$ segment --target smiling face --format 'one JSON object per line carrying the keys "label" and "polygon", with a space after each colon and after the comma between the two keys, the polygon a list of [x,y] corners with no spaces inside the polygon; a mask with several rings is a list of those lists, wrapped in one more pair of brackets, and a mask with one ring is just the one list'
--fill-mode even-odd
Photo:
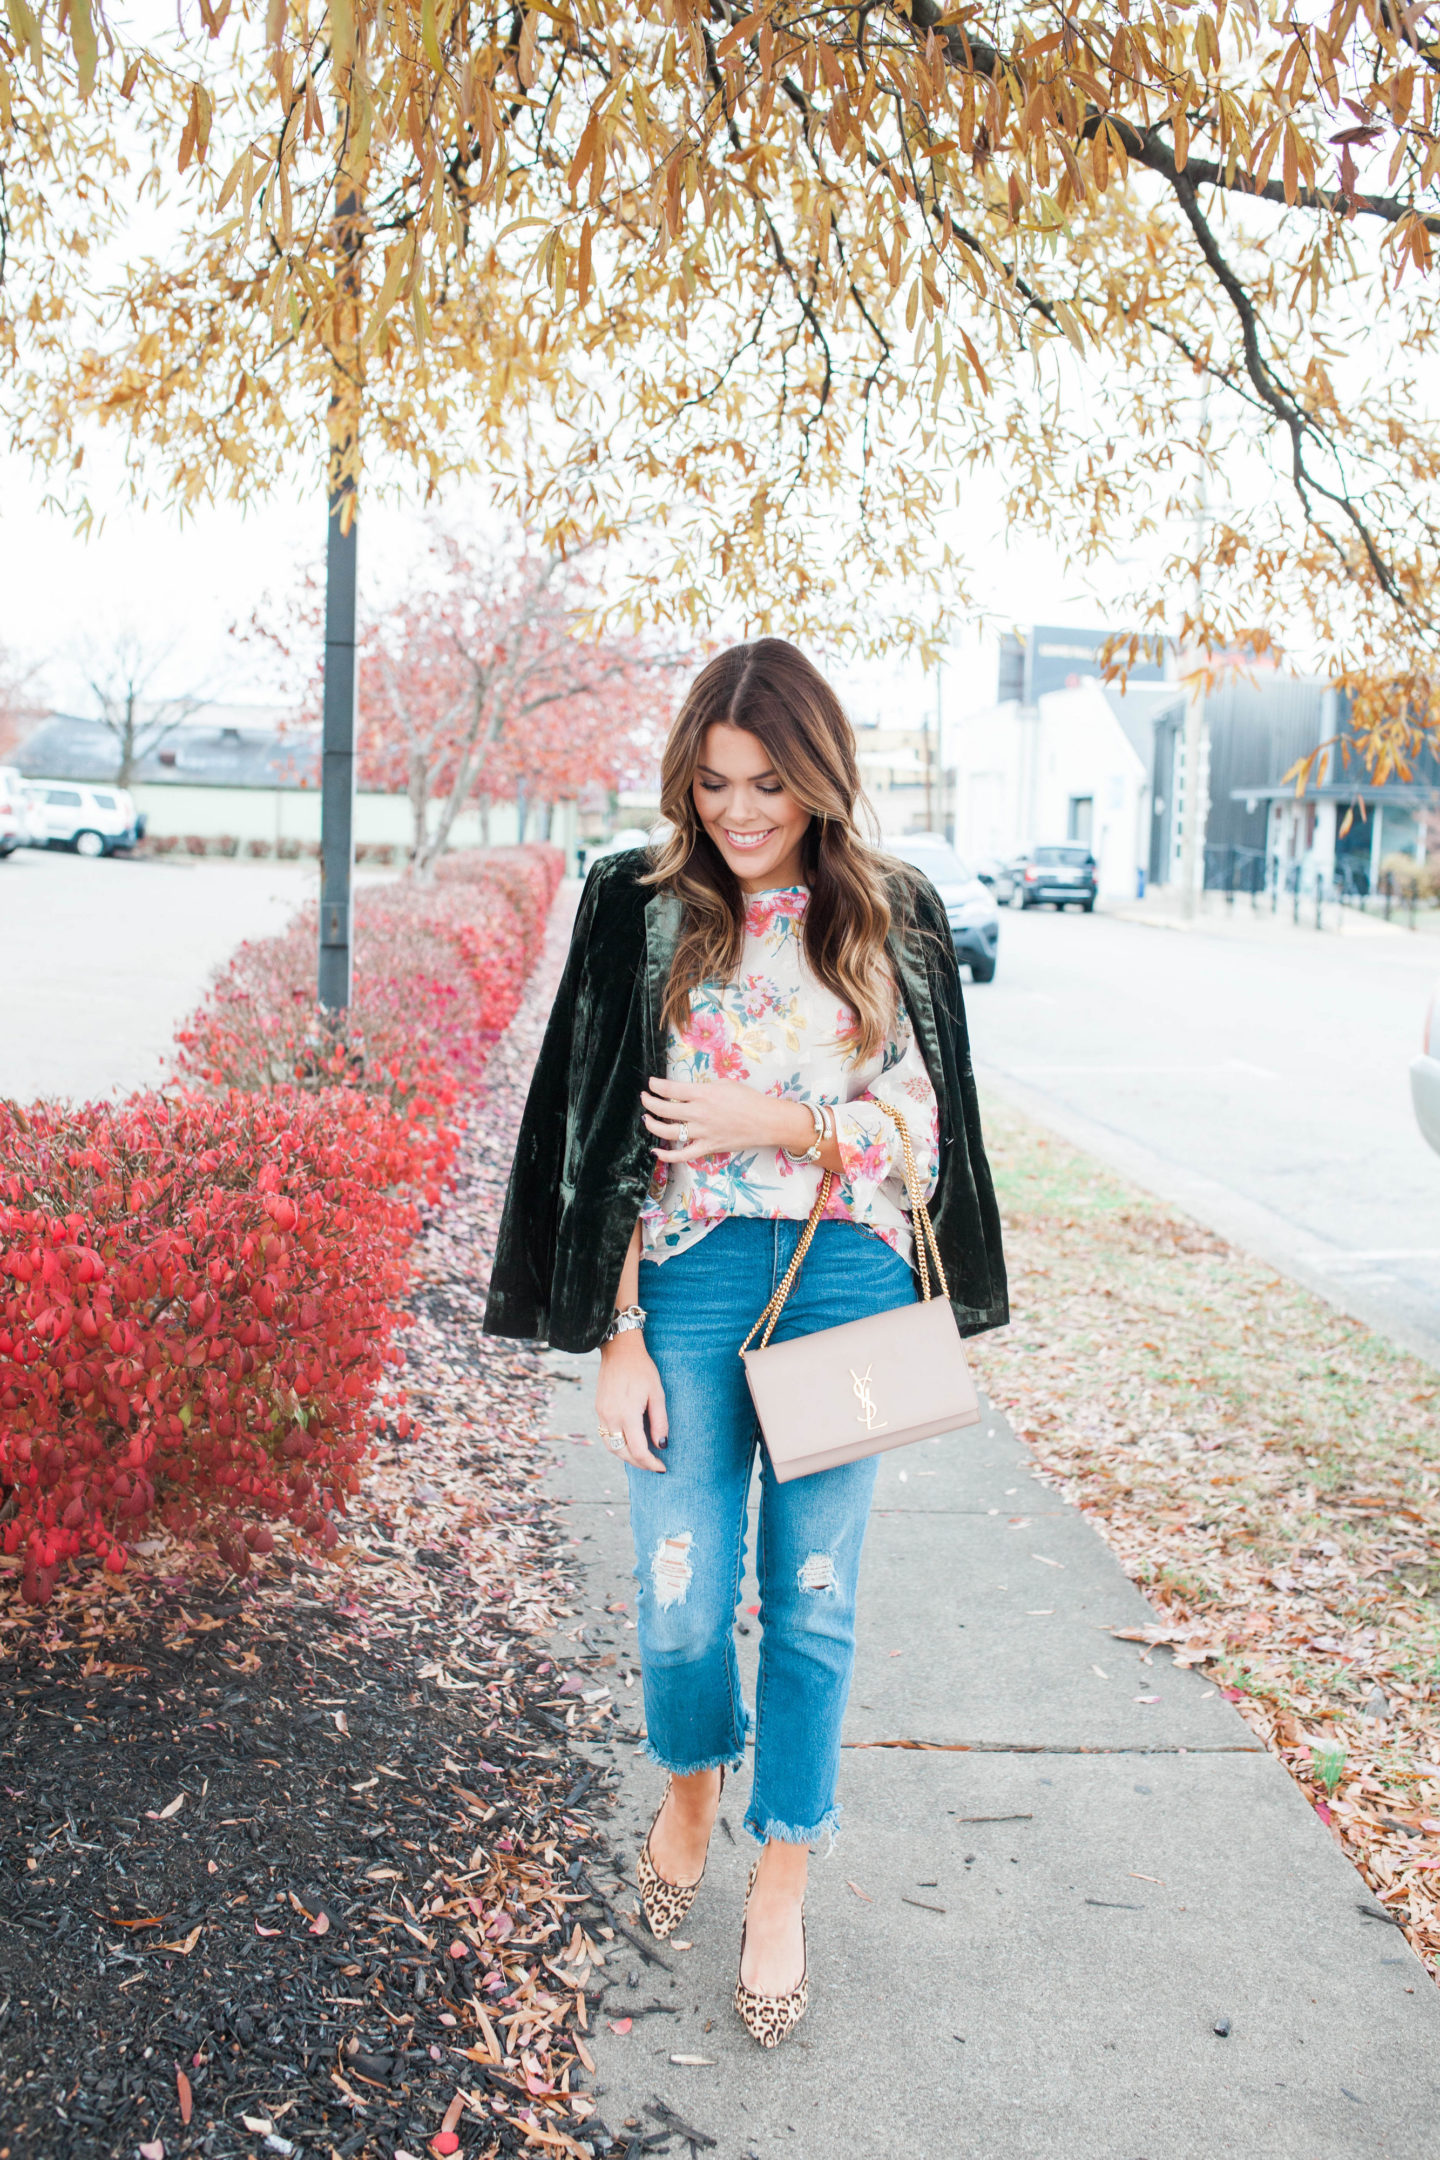
{"label": "smiling face", "polygon": [[721,722],[706,729],[692,787],[694,804],[703,826],[746,894],[803,882],[801,845],[811,814],[788,792],[774,770],[758,736]]}

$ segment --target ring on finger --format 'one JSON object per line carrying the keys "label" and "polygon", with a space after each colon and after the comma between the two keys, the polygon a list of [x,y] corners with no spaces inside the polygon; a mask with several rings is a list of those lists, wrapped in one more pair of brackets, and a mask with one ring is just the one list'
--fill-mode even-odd
{"label": "ring on finger", "polygon": [[682,1121],[678,1126],[676,1138],[678,1147],[682,1150],[686,1149],[691,1145],[689,1122]]}
{"label": "ring on finger", "polygon": [[607,1449],[614,1454],[623,1454],[625,1443],[623,1434],[601,1429],[599,1435]]}

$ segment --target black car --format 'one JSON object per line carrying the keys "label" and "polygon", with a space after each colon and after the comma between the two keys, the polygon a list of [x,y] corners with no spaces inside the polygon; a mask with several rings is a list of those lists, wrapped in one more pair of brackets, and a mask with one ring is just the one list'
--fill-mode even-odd
{"label": "black car", "polygon": [[1036,846],[1017,859],[1014,869],[1017,902],[1025,909],[1048,902],[1060,909],[1074,904],[1088,913],[1094,910],[1097,888],[1097,867],[1092,852],[1082,844]]}

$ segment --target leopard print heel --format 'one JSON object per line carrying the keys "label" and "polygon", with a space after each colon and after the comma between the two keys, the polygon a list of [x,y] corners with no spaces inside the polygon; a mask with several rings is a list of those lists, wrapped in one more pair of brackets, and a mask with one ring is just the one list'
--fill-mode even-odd
{"label": "leopard print heel", "polygon": [[[782,1995],[765,1995],[747,1987],[737,1975],[733,2007],[757,2044],[768,2049],[776,2048],[791,2035],[808,2008],[808,1953],[804,1949],[804,1924],[802,1903],[802,1975],[796,1986]],[[746,1890],[746,1913],[758,1870],[758,1861],[752,1864]],[[745,1942],[745,1923],[742,1923],[740,1956],[742,1965]]]}
{"label": "leopard print heel", "polygon": [[[675,1885],[661,1875],[651,1859],[649,1845],[650,1837],[670,1794],[674,1778],[667,1777],[666,1787],[637,1860],[637,1883],[645,1917],[653,1935],[662,1940],[670,1935],[690,1911],[704,1876],[705,1869],[693,1885]],[[725,1771],[721,1768],[720,1798],[723,1798]]]}

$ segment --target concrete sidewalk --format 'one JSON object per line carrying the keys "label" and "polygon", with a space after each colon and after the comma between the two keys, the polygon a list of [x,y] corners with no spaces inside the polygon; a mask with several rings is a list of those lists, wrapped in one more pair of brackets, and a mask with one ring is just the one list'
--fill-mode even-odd
{"label": "concrete sidewalk", "polygon": [[1298,914],[1291,894],[1283,895],[1279,907],[1272,907],[1270,894],[1262,895],[1258,908],[1249,893],[1229,897],[1223,892],[1206,890],[1194,915],[1186,917],[1178,890],[1157,887],[1140,900],[1101,901],[1098,911],[1110,919],[1175,932],[1285,944],[1319,937],[1384,943],[1432,933],[1440,920],[1432,909],[1420,909],[1412,926],[1406,908],[1397,906],[1388,922],[1382,912],[1369,912],[1352,903],[1345,905],[1326,895],[1317,925],[1314,895],[1302,895]]}
{"label": "concrete sidewalk", "polygon": [[[1028,1453],[994,1412],[979,1429],[883,1458],[867,1549],[841,1794],[846,1823],[834,1853],[815,1858],[808,1911],[812,2009],[792,2042],[769,2056],[750,2043],[730,2009],[745,1875],[754,1848],[741,1828],[749,1773],[727,1792],[706,1878],[691,1918],[652,1966],[620,1940],[605,1967],[613,1981],[593,2019],[601,2115],[613,2130],[658,2099],[714,2140],[723,2160],[1216,2160],[1431,2160],[1440,2148],[1440,1995],[1292,1783],[1209,1682],[1106,1632],[1154,1618],[1092,1525],[1033,1479]],[[565,1508],[586,1574],[585,1645],[610,1652],[622,1799],[609,1831],[633,1896],[634,1856],[662,1786],[636,1745],[642,1723],[624,1478],[594,1436],[592,1360],[557,1355],[551,1490]],[[756,1587],[747,1575],[741,1664],[753,1699]]]}

